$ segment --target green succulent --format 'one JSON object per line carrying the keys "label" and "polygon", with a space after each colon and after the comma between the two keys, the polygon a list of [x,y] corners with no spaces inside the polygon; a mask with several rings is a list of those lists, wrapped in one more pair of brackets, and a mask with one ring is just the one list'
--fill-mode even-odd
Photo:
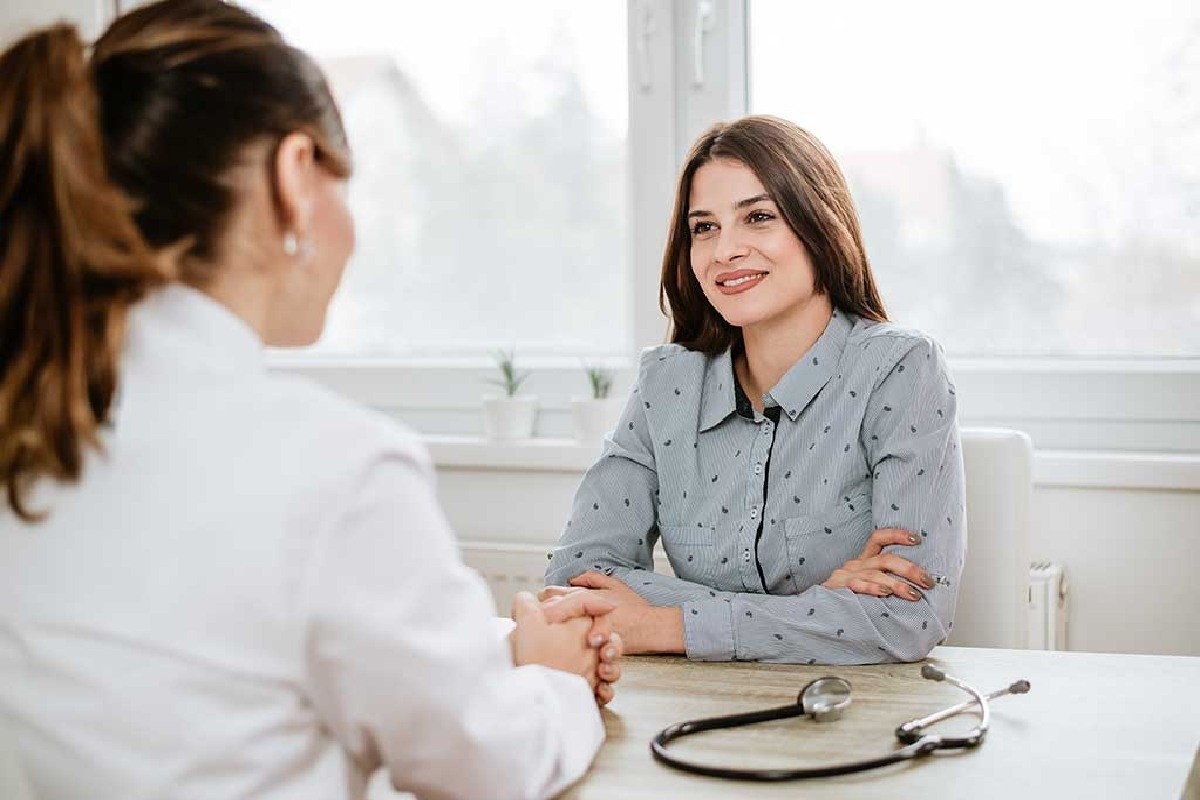
{"label": "green succulent", "polygon": [[585,367],[585,371],[588,377],[591,387],[593,399],[607,399],[613,386],[613,375],[610,371],[597,367]]}

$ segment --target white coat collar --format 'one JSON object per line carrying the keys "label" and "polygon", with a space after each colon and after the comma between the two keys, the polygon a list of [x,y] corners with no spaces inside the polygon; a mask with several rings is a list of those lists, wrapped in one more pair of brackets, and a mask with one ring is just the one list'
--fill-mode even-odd
{"label": "white coat collar", "polygon": [[263,371],[263,343],[254,329],[225,306],[202,292],[176,282],[156,291],[131,308],[126,339],[126,355],[136,362],[146,358],[164,357],[176,362],[172,365],[180,372],[193,372],[227,374]]}

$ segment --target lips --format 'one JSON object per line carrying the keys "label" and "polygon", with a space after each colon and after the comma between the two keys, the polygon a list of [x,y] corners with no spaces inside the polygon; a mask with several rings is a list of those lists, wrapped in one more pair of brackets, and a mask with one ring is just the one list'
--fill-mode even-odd
{"label": "lips", "polygon": [[769,272],[759,270],[743,269],[718,274],[715,279],[717,289],[723,294],[728,295],[739,294],[759,285]]}

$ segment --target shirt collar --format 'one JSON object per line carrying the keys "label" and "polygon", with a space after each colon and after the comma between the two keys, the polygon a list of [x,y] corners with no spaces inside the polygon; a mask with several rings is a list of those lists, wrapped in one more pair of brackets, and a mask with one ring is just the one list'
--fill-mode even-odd
{"label": "shirt collar", "polygon": [[728,349],[720,354],[708,360],[702,390],[700,417],[700,432],[711,429],[728,417],[736,408],[732,351]]}
{"label": "shirt collar", "polygon": [[[779,405],[794,423],[803,410],[832,377],[839,363],[853,324],[849,315],[835,310],[823,333],[798,362],[790,368],[764,398],[766,405]],[[700,430],[705,431],[717,425],[736,410],[732,350],[727,350],[709,361],[704,381],[700,418]]]}
{"label": "shirt collar", "polygon": [[203,292],[179,283],[173,283],[151,293],[131,309],[127,339],[127,347],[133,356],[158,354],[179,362],[184,368],[196,371],[225,373],[262,370],[264,364],[263,345],[256,331],[228,308]]}
{"label": "shirt collar", "polygon": [[790,368],[768,394],[768,403],[772,399],[782,407],[784,413],[794,422],[803,410],[826,384],[834,374],[840,362],[853,323],[846,314],[835,310],[825,330],[814,344],[797,363]]}

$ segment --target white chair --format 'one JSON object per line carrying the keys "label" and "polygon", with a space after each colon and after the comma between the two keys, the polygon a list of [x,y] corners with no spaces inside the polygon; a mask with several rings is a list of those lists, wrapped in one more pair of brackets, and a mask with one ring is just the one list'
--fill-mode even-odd
{"label": "white chair", "polygon": [[34,794],[22,768],[10,736],[6,730],[3,718],[0,718],[0,798],[7,800],[34,800]]}
{"label": "white chair", "polygon": [[959,590],[953,630],[946,641],[947,645],[1025,649],[1028,645],[1028,603],[1030,560],[1030,529],[1032,486],[1032,447],[1029,437],[1021,432],[1003,429],[966,428],[961,431],[966,483],[967,554]]}

